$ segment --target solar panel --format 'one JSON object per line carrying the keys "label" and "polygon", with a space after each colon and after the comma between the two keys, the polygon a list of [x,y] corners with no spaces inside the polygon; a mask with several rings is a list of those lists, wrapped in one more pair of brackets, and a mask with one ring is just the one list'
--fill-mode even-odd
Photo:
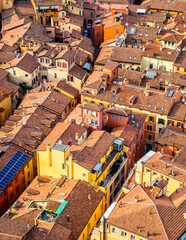
{"label": "solar panel", "polygon": [[29,156],[25,154],[20,151],[17,151],[14,155],[5,166],[1,169],[0,174],[0,189],[4,189],[4,188],[9,182],[12,178],[19,170],[29,157]]}

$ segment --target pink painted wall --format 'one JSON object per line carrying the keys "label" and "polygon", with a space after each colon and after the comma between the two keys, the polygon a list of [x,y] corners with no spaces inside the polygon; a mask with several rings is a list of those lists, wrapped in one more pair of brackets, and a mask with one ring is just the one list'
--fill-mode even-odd
{"label": "pink painted wall", "polygon": [[128,6],[128,4],[118,3],[110,2],[106,3],[108,2],[103,2],[99,1],[99,10],[103,10],[116,9],[120,9],[121,11],[126,10],[126,6]]}

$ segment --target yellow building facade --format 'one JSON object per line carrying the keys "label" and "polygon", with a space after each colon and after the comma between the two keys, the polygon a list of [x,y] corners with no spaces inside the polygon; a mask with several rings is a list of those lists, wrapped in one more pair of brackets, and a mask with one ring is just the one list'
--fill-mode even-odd
{"label": "yellow building facade", "polygon": [[[113,144],[109,147],[105,153],[101,158],[97,164],[104,166],[98,171],[93,171],[86,168],[82,165],[78,164],[75,160],[70,153],[70,146],[56,143],[52,147],[48,144],[46,147],[46,150],[37,150],[37,159],[38,175],[43,176],[51,176],[54,178],[59,178],[64,175],[72,179],[79,179],[89,183],[94,186],[99,186],[99,189],[107,195],[105,202],[106,208],[110,205],[110,200],[113,200],[113,195],[110,199],[110,195],[112,194],[111,189],[114,182],[121,185],[124,183],[124,178],[126,158],[119,162],[118,161],[120,154],[121,156],[121,152],[113,152]],[[118,162],[119,167],[112,177],[108,177],[111,169],[116,162]]]}
{"label": "yellow building facade", "polygon": [[6,94],[5,90],[2,90],[0,94],[1,95],[0,108],[1,109],[0,112],[0,126],[4,125],[7,119],[8,120],[10,116],[11,114],[12,116],[12,103],[11,92],[10,92]]}
{"label": "yellow building facade", "polygon": [[[172,170],[171,163],[170,161],[170,165],[169,165],[161,161],[161,155],[163,158],[163,155],[158,152],[156,153],[152,151],[146,154],[146,155],[148,159],[145,160],[145,157],[138,161],[136,170],[135,175],[135,180],[137,184],[143,184],[147,187],[153,186],[152,185],[152,183],[157,179],[164,179],[167,183],[165,194],[168,197],[173,193],[179,188],[184,186],[184,175],[183,171],[180,169],[178,169],[182,172],[180,173],[183,177],[182,178],[176,177],[176,171]],[[159,157],[152,163],[152,167],[153,168],[149,167],[148,160],[152,160],[156,158],[156,154]],[[148,162],[143,163],[142,159]],[[148,158],[149,154],[153,155]],[[168,169],[170,168],[172,172],[171,173]],[[158,168],[156,169],[155,170],[156,164]],[[163,165],[163,166],[157,165],[158,164]],[[164,169],[161,168],[163,167]]]}

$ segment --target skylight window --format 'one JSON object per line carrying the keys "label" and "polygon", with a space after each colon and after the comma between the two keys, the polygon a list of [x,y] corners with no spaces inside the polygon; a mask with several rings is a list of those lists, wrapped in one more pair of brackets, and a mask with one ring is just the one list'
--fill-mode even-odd
{"label": "skylight window", "polygon": [[129,60],[130,59],[133,57],[129,56]]}
{"label": "skylight window", "polygon": [[173,93],[175,93],[171,90],[170,90],[167,95],[168,97],[172,97]]}
{"label": "skylight window", "polygon": [[173,53],[169,51],[168,50],[167,55],[171,55]]}
{"label": "skylight window", "polygon": [[164,108],[162,107],[160,109],[162,112]]}
{"label": "skylight window", "polygon": [[140,38],[142,35],[142,33],[139,33]]}
{"label": "skylight window", "polygon": [[145,34],[145,37],[148,37],[148,34]]}
{"label": "skylight window", "polygon": [[122,100],[122,98],[120,98],[119,101],[120,103]]}
{"label": "skylight window", "polygon": [[148,108],[152,108],[150,107],[153,105],[149,104]]}
{"label": "skylight window", "polygon": [[136,57],[133,57],[133,60],[136,60]]}

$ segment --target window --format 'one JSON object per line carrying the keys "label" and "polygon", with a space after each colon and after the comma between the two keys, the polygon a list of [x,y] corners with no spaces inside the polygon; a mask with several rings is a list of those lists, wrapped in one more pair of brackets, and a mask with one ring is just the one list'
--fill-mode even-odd
{"label": "window", "polygon": [[16,71],[14,69],[13,71],[13,75],[16,75]]}
{"label": "window", "polygon": [[46,59],[46,63],[50,63],[50,60],[48,59]]}
{"label": "window", "polygon": [[62,164],[62,169],[65,169],[65,164]]}
{"label": "window", "polygon": [[150,135],[148,135],[148,140],[152,140],[152,136]]}
{"label": "window", "polygon": [[85,109],[84,108],[84,112],[85,114],[89,114],[89,110]]}
{"label": "window", "polygon": [[168,123],[168,125],[173,126],[174,126],[174,122],[171,120],[169,120]]}
{"label": "window", "polygon": [[131,163],[131,158],[129,158],[129,166]]}
{"label": "window", "polygon": [[99,31],[97,34],[97,37],[99,37]]}
{"label": "window", "polygon": [[30,176],[30,171],[28,171],[28,179]]}
{"label": "window", "polygon": [[99,126],[99,121],[96,120],[95,123],[95,125]]}
{"label": "window", "polygon": [[152,69],[153,68],[153,64],[149,64],[149,68]]}
{"label": "window", "polygon": [[86,177],[86,175],[87,174],[83,173],[83,177]]}
{"label": "window", "polygon": [[40,63],[44,63],[44,59],[42,57],[40,60]]}
{"label": "window", "polygon": [[178,122],[177,125],[177,127],[182,128],[182,123]]}
{"label": "window", "polygon": [[159,134],[161,132],[162,128],[159,128]]}
{"label": "window", "polygon": [[28,74],[25,74],[25,77],[28,77]]}
{"label": "window", "polygon": [[120,116],[119,114],[119,121],[123,121],[123,116]]}
{"label": "window", "polygon": [[91,111],[91,115],[96,117],[96,112],[95,111]]}
{"label": "window", "polygon": [[109,2],[106,4],[110,5],[112,3]]}
{"label": "window", "polygon": [[61,67],[61,62],[57,62],[57,67]]}
{"label": "window", "polygon": [[57,78],[57,73],[55,73],[55,78]]}
{"label": "window", "polygon": [[135,240],[135,236],[131,234],[130,236],[130,240]]}
{"label": "window", "polygon": [[12,189],[12,185],[9,186],[9,191],[13,190]]}
{"label": "window", "polygon": [[163,124],[164,125],[165,120],[163,119],[158,119],[158,124]]}
{"label": "window", "polygon": [[148,131],[152,131],[152,126],[151,125],[147,125],[147,129]]}
{"label": "window", "polygon": [[65,68],[67,68],[67,64],[66,63],[62,63],[62,67]]}
{"label": "window", "polygon": [[27,165],[27,168],[29,168],[29,162]]}
{"label": "window", "polygon": [[16,193],[20,192],[19,191],[19,185],[17,185],[16,189]]}
{"label": "window", "polygon": [[113,227],[112,226],[112,231],[113,233],[117,233],[117,229]]}
{"label": "window", "polygon": [[115,120],[116,116],[115,118],[115,114],[111,114],[111,119],[114,120]]}
{"label": "window", "polygon": [[92,18],[94,16],[94,14],[91,10],[90,16],[91,15]]}
{"label": "window", "polygon": [[65,115],[67,112],[67,108],[65,108]]}
{"label": "window", "polygon": [[100,4],[103,4],[103,2],[100,2]]}
{"label": "window", "polygon": [[154,117],[150,116],[149,117],[149,121],[154,122]]}
{"label": "window", "polygon": [[9,0],[6,0],[6,4],[8,5],[9,4]]}
{"label": "window", "polygon": [[127,235],[127,233],[123,231],[121,231],[121,236],[126,237]]}
{"label": "window", "polygon": [[119,34],[119,30],[116,30],[116,34]]}

